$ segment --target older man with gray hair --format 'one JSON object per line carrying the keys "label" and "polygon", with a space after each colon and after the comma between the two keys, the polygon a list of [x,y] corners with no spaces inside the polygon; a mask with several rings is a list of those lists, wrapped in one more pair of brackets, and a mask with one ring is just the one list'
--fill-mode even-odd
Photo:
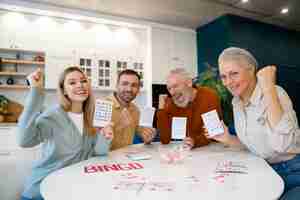
{"label": "older man with gray hair", "polygon": [[157,124],[160,134],[161,143],[168,144],[171,140],[172,136],[171,132],[172,122],[173,118],[178,117],[182,117],[186,118],[186,136],[184,139],[184,143],[192,148],[201,146],[206,145],[211,141],[205,137],[204,133],[203,122],[201,116],[201,114],[208,112],[215,109],[222,118],[220,102],[218,97],[216,93],[212,89],[205,87],[197,87],[193,86],[192,82],[192,78],[186,70],[182,68],[177,68],[171,71],[167,77],[167,88],[171,96],[172,97],[160,97],[159,105],[159,109],[157,113]]}

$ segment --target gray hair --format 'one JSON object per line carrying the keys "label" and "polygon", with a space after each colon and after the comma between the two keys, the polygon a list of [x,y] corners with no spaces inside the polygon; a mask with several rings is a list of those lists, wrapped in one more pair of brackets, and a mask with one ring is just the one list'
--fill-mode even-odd
{"label": "gray hair", "polygon": [[192,78],[189,72],[187,71],[183,68],[176,68],[174,69],[173,69],[169,72],[168,77],[172,75],[178,75],[184,79],[187,80],[191,80]]}
{"label": "gray hair", "polygon": [[246,61],[249,65],[248,64],[248,69],[252,69],[255,71],[257,70],[258,66],[258,64],[256,60],[252,54],[248,51],[244,49],[235,47],[230,47],[225,49],[224,49],[222,53],[219,56],[218,61],[219,65],[221,61],[228,60],[241,60]]}

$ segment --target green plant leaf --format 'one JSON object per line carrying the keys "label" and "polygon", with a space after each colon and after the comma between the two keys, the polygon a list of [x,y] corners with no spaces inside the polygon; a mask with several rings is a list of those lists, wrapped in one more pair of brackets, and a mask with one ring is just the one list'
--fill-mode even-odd
{"label": "green plant leaf", "polygon": [[217,70],[207,63],[205,63],[206,69],[197,77],[199,77],[196,83],[196,85],[209,87],[210,88],[214,89],[218,95],[220,99],[223,113],[223,118],[225,123],[230,125],[233,121],[233,116],[231,100],[232,100],[232,96],[223,84],[222,81],[218,78],[217,74]]}
{"label": "green plant leaf", "polygon": [[9,101],[5,96],[1,95],[0,96],[0,114],[4,114],[8,113],[8,107]]}

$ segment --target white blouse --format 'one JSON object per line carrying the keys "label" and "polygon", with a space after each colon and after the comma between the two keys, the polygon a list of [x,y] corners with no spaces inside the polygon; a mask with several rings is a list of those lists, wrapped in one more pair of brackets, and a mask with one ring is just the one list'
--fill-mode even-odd
{"label": "white blouse", "polygon": [[232,102],[234,115],[234,122],[237,134],[240,140],[250,151],[272,163],[276,163],[281,161],[288,160],[294,156],[294,154],[300,153],[300,132],[295,111],[294,111],[292,103],[288,95],[283,88],[276,86],[278,97],[284,112],[283,116],[276,126],[277,127],[272,128],[269,123],[267,115],[267,107],[264,96],[261,89],[258,83],[247,105],[243,105],[242,101],[238,97],[234,97]]}

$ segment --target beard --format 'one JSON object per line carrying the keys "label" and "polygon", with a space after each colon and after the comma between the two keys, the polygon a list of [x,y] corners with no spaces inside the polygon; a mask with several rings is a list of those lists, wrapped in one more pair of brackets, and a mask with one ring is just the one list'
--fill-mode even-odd
{"label": "beard", "polygon": [[129,103],[135,99],[136,95],[132,92],[120,92],[118,95],[119,98],[124,102]]}
{"label": "beard", "polygon": [[182,93],[181,93],[174,95],[172,98],[173,101],[175,105],[181,108],[183,108],[187,107],[190,101],[189,95],[186,93],[187,94]]}

